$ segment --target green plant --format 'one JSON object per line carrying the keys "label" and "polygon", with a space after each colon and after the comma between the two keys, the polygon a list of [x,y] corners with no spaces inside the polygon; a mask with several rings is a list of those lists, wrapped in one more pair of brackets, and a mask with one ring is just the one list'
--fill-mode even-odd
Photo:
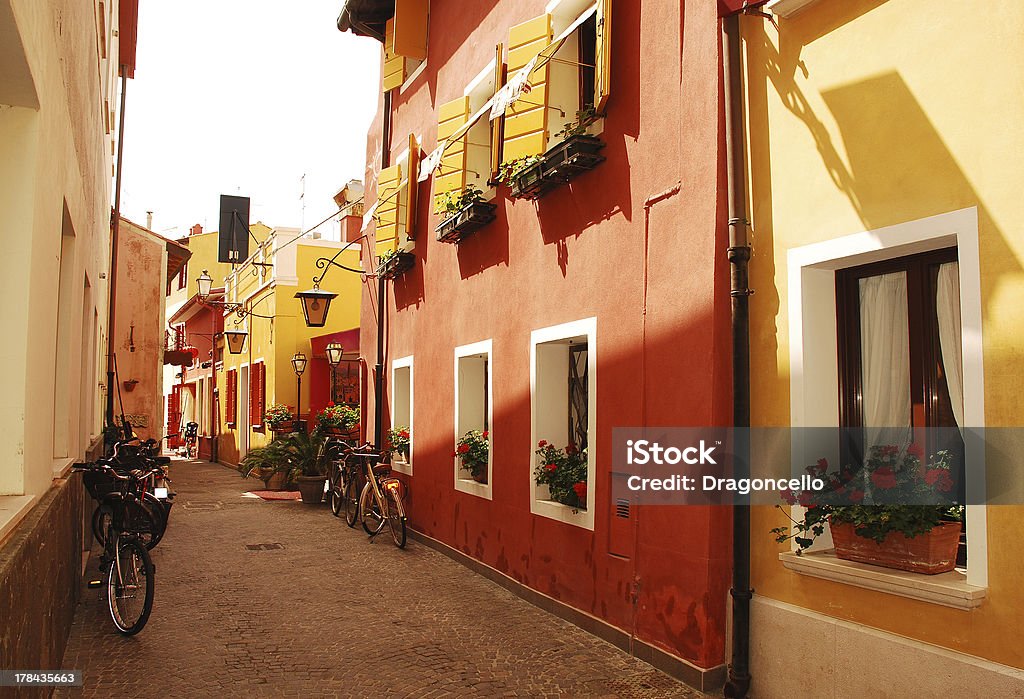
{"label": "green plant", "polygon": [[239,468],[242,478],[247,478],[254,475],[263,481],[266,486],[273,475],[279,472],[286,472],[289,468],[284,439],[276,439],[265,446],[250,448],[242,459]]}
{"label": "green plant", "polygon": [[331,401],[318,415],[317,420],[319,429],[348,430],[358,425],[360,420],[360,409],[357,407],[351,407],[344,405],[336,405]]}
{"label": "green plant", "polygon": [[298,476],[314,477],[326,475],[327,463],[321,457],[321,448],[326,436],[318,429],[308,434],[304,432],[294,432],[281,439],[284,445],[285,460],[292,480]]}
{"label": "green plant", "polygon": [[922,465],[923,451],[914,443],[904,450],[892,445],[872,447],[862,469],[849,465],[830,472],[827,460],[823,459],[805,469],[812,478],[819,479],[824,486],[819,490],[787,491],[781,495],[789,505],[800,505],[806,508],[801,519],[795,519],[780,506],[792,522],[792,527],[778,527],[771,530],[779,544],[791,539],[797,544],[799,553],[810,547],[829,521],[852,524],[858,536],[880,542],[891,532],[899,532],[909,539],[926,533],[942,522],[962,518],[963,506],[955,502],[950,451],[939,451]]}
{"label": "green plant", "polygon": [[386,458],[391,456],[396,452],[401,453],[406,459],[409,456],[410,434],[408,427],[404,426],[396,426],[389,429],[386,436],[386,445],[382,455]]}
{"label": "green plant", "polygon": [[497,180],[500,182],[509,183],[518,176],[535,165],[539,164],[542,160],[541,156],[537,155],[530,155],[504,162],[500,165]]}
{"label": "green plant", "polygon": [[458,440],[456,450],[452,455],[461,459],[461,468],[468,471],[475,478],[480,478],[486,473],[488,462],[489,450],[488,431],[470,430]]}
{"label": "green plant", "polygon": [[539,485],[547,485],[552,500],[569,506],[576,510],[587,509],[587,454],[585,449],[581,451],[572,442],[563,449],[557,449],[545,440],[541,440],[535,453],[540,459],[534,470],[535,482]]}
{"label": "green plant", "polygon": [[593,122],[597,120],[597,114],[593,107],[591,106],[576,112],[576,119],[566,124],[564,128],[555,134],[555,137],[564,140],[586,133],[588,128]]}
{"label": "green plant", "polygon": [[484,201],[483,192],[474,186],[469,185],[460,190],[454,190],[446,192],[438,198],[436,213],[447,218],[462,211],[473,203]]}
{"label": "green plant", "polygon": [[264,413],[264,420],[272,429],[277,427],[288,421],[292,420],[291,407],[283,404],[273,404],[266,409]]}

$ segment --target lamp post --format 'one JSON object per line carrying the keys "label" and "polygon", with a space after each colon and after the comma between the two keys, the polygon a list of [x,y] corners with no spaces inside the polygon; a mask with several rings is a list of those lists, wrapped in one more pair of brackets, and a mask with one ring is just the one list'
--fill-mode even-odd
{"label": "lamp post", "polygon": [[295,426],[297,431],[305,432],[305,424],[301,420],[301,377],[306,367],[307,359],[304,353],[300,352],[296,352],[291,359],[293,370],[297,378],[296,416]]}
{"label": "lamp post", "polygon": [[[374,369],[374,392],[375,414],[373,443],[377,448],[381,447],[383,436],[383,409],[384,335],[385,331],[384,318],[384,301],[386,293],[385,279],[378,270],[370,271],[348,267],[334,261],[352,245],[368,238],[366,234],[344,245],[332,258],[319,258],[316,262],[317,268],[325,271],[313,279],[313,287],[310,291],[296,293],[295,297],[302,301],[304,316],[309,327],[322,327],[326,322],[326,318],[330,303],[337,295],[329,292],[323,292],[318,288],[331,265],[365,277],[376,276],[378,307],[376,361]],[[319,325],[314,325],[312,321],[317,321]]]}
{"label": "lamp post", "polygon": [[331,382],[330,399],[332,403],[337,402],[336,391],[336,371],[344,352],[343,346],[339,343],[333,342],[326,345],[326,352],[328,361],[331,368]]}

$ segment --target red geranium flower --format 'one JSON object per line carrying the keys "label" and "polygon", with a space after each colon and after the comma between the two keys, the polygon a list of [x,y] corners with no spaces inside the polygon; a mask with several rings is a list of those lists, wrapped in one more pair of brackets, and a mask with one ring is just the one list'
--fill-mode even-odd
{"label": "red geranium flower", "polygon": [[851,503],[858,504],[862,503],[864,498],[864,492],[860,490],[852,490],[849,494],[849,499]]}
{"label": "red geranium flower", "polygon": [[811,498],[811,494],[806,492],[802,492],[797,498],[797,502],[802,506],[806,507],[810,507],[812,503]]}
{"label": "red geranium flower", "polygon": [[470,449],[469,445],[463,444],[458,446],[458,450],[457,450],[459,454],[463,454],[467,453]]}
{"label": "red geranium flower", "polygon": [[919,459],[923,458],[924,455],[924,451],[922,447],[916,443],[912,443],[907,449],[907,454],[915,457]]}
{"label": "red geranium flower", "polygon": [[924,481],[929,485],[933,485],[937,483],[945,472],[944,470],[935,468],[933,469],[929,469],[926,471]]}
{"label": "red geranium flower", "polygon": [[486,439],[487,437],[488,439],[489,432],[487,431],[483,431],[482,433],[482,437]]}
{"label": "red geranium flower", "polygon": [[565,450],[566,454],[574,454],[578,452],[577,448],[573,443],[569,443],[566,447]]}
{"label": "red geranium flower", "polygon": [[807,469],[811,475],[818,476],[824,475],[828,469],[828,461],[824,458],[820,458],[814,466],[812,466]]}
{"label": "red geranium flower", "polygon": [[549,464],[545,464],[545,468],[550,472],[554,472],[557,468],[557,465],[553,463],[547,463]]}
{"label": "red geranium flower", "polygon": [[538,443],[538,447],[542,448],[547,446],[549,443],[545,440],[540,440]]}
{"label": "red geranium flower", "polygon": [[573,489],[579,500],[583,501],[586,499],[587,491],[587,482],[581,481],[573,485]]}
{"label": "red geranium flower", "polygon": [[786,490],[782,492],[781,496],[784,501],[791,505],[795,505],[797,503],[797,499],[792,490]]}
{"label": "red geranium flower", "polygon": [[897,481],[895,473],[889,467],[883,467],[876,470],[871,476],[872,483],[877,487],[881,489],[890,489],[896,487]]}
{"label": "red geranium flower", "polygon": [[954,482],[947,472],[943,471],[937,485],[938,489],[943,492],[950,492],[954,486]]}
{"label": "red geranium flower", "polygon": [[402,438],[408,438],[410,433],[406,430],[401,430],[398,435]]}
{"label": "red geranium flower", "polygon": [[326,407],[331,408],[335,407],[335,403],[333,401],[329,401]]}

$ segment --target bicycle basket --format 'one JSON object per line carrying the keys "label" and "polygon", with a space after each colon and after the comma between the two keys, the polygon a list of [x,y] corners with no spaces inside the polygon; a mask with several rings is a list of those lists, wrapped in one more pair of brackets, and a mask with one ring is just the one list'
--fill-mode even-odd
{"label": "bicycle basket", "polygon": [[93,471],[86,471],[83,475],[83,482],[87,490],[92,498],[97,501],[101,501],[105,495],[115,491],[117,489],[114,479],[106,473]]}

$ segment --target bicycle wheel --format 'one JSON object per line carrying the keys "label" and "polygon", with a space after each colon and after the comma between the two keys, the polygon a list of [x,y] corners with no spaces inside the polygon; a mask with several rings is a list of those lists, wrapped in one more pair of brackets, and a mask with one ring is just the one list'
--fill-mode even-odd
{"label": "bicycle wheel", "polygon": [[140,541],[131,536],[120,541],[108,573],[107,586],[108,604],[112,619],[119,632],[127,636],[140,632],[147,622],[152,608],[155,582],[155,571],[149,553]]}
{"label": "bicycle wheel", "polygon": [[398,548],[404,548],[407,538],[406,521],[400,501],[397,488],[384,487],[385,504],[387,509],[387,518],[393,541]]}
{"label": "bicycle wheel", "polygon": [[112,511],[110,507],[104,504],[100,504],[94,511],[91,522],[93,535],[101,546],[105,546],[106,542],[106,533],[110,525],[112,518]]}
{"label": "bicycle wheel", "polygon": [[350,528],[354,527],[359,519],[360,503],[360,499],[357,479],[353,472],[346,481],[344,494],[345,514],[346,523]]}
{"label": "bicycle wheel", "polygon": [[340,517],[341,512],[344,507],[344,492],[346,484],[343,481],[341,468],[336,461],[331,463],[331,467],[329,483],[330,502],[332,513],[335,517]]}
{"label": "bicycle wheel", "polygon": [[146,548],[151,550],[157,545],[164,535],[166,524],[161,515],[155,511],[155,507],[143,502],[133,501],[127,508],[127,522],[123,523],[123,531],[129,532],[137,538]]}
{"label": "bicycle wheel", "polygon": [[362,513],[362,525],[365,532],[371,536],[377,535],[383,528],[387,522],[386,518],[378,505],[373,493],[371,484],[367,482],[363,489],[360,501],[360,509]]}

